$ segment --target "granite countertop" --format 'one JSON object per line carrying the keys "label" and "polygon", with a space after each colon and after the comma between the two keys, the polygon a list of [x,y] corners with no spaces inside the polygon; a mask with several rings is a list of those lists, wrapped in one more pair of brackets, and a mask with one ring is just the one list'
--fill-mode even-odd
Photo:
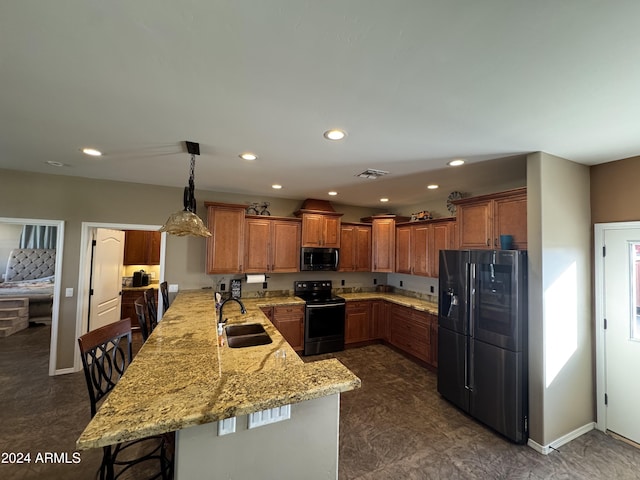
{"label": "granite countertop", "polygon": [[383,300],[429,313],[434,315],[438,315],[438,305],[436,302],[432,302],[396,293],[376,292],[361,292],[357,293],[344,293],[339,295],[348,301],[365,300]]}
{"label": "granite countertop", "polygon": [[[236,323],[261,323],[274,342],[267,345],[235,349],[218,346],[212,291],[184,291],[178,295],[160,323],[138,353],[124,375],[76,442],[78,450],[95,448],[181,429],[192,426],[352,390],[360,387],[361,380],[336,359],[323,360],[307,363],[303,362],[258,307],[281,304],[305,304],[300,298],[292,297],[247,299],[243,300],[248,312],[243,316],[235,302],[226,303],[223,314],[228,320],[228,325]],[[276,366],[273,353],[283,348],[287,355],[285,367]]]}

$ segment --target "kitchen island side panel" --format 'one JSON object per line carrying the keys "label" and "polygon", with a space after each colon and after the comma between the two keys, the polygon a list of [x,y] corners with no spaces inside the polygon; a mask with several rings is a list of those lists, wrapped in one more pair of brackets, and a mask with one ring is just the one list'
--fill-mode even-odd
{"label": "kitchen island side panel", "polygon": [[223,436],[217,436],[217,422],[195,426],[176,432],[176,480],[227,478],[246,480],[262,478],[325,480],[338,478],[339,399],[340,395],[336,394],[291,405],[291,419],[247,430],[247,415],[236,417],[236,432]]}

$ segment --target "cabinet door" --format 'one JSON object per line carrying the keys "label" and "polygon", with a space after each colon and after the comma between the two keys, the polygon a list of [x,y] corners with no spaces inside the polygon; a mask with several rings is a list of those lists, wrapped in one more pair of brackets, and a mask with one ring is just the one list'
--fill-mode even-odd
{"label": "cabinet door", "polygon": [[297,351],[303,350],[304,346],[304,332],[303,328],[304,316],[304,306],[277,306],[273,307],[273,323],[293,349]]}
{"label": "cabinet door", "polygon": [[412,246],[411,238],[412,228],[410,225],[404,225],[396,228],[396,246],[395,271],[399,273],[412,274],[412,254],[411,256]]}
{"label": "cabinet door", "polygon": [[[147,242],[147,231],[127,230],[125,233],[124,265],[147,265],[148,255],[147,253],[149,248]],[[159,256],[159,250],[158,252],[158,258]]]}
{"label": "cabinet door", "polygon": [[437,368],[438,364],[438,321],[437,316],[430,314],[429,313],[428,318],[430,329],[430,362],[429,362],[432,366]]}
{"label": "cabinet door", "polygon": [[477,203],[461,205],[458,206],[459,238],[460,249],[469,248],[482,249],[491,248],[493,235],[491,216],[492,201],[488,200]]}
{"label": "cabinet door", "polygon": [[345,330],[345,344],[360,342],[369,340],[370,336],[369,327],[370,318],[369,309],[369,302],[358,301],[356,302],[347,302],[346,307]]}
{"label": "cabinet door", "polygon": [[370,324],[372,327],[370,334],[370,339],[380,339],[386,341],[389,339],[388,326],[389,325],[387,311],[387,303],[382,300],[375,300],[371,302],[371,320]]}
{"label": "cabinet door", "polygon": [[341,243],[340,234],[340,217],[336,216],[324,215],[323,222],[322,242],[322,246],[328,248],[339,248]]}
{"label": "cabinet door", "polygon": [[271,229],[271,222],[267,219],[257,219],[251,218],[245,220],[244,243],[244,250],[245,254],[244,269],[245,273],[264,273],[269,271],[270,262],[269,253],[269,245]]}
{"label": "cabinet door", "polygon": [[223,206],[215,206],[208,206],[208,227],[212,234],[212,237],[207,238],[207,274],[231,273],[243,273],[243,256],[245,213],[244,208]]}
{"label": "cabinet door", "polygon": [[279,273],[298,272],[300,264],[300,232],[301,226],[299,222],[295,221],[280,221],[276,220],[272,222],[270,247],[271,251],[271,267],[269,271]]}
{"label": "cabinet door", "polygon": [[518,195],[510,198],[496,199],[494,202],[493,219],[494,217],[493,247],[499,250],[500,246],[499,236],[505,234],[513,236],[513,248],[518,249],[527,249],[527,204],[526,195]]}
{"label": "cabinet door", "polygon": [[309,214],[305,213],[302,217],[302,247],[318,247],[322,246],[323,215],[319,214]]}
{"label": "cabinet door", "polygon": [[148,265],[160,265],[160,248],[161,232],[157,231],[147,231],[147,240],[148,244],[147,255],[148,256],[147,261]]}
{"label": "cabinet door", "polygon": [[338,271],[353,271],[355,267],[356,249],[357,247],[355,239],[357,234],[356,231],[357,226],[351,225],[342,225],[341,230],[341,246],[339,254],[339,258]]}
{"label": "cabinet door", "polygon": [[429,272],[428,252],[429,246],[429,234],[432,226],[424,224],[426,225],[417,225],[413,227],[412,266],[412,272],[416,275],[427,276]]}
{"label": "cabinet door", "polygon": [[372,226],[372,248],[373,272],[394,272],[395,245],[395,219],[374,219]]}
{"label": "cabinet door", "polygon": [[439,274],[439,251],[451,248],[451,242],[450,238],[451,234],[451,222],[446,223],[440,223],[431,225],[429,252],[429,266],[428,268],[429,272],[428,276],[438,278]]}
{"label": "cabinet door", "polygon": [[[355,265],[354,270],[361,272],[371,272],[371,228],[368,226],[358,226],[356,228],[354,241],[355,249],[354,259]],[[342,244],[342,238],[341,240],[341,246]]]}

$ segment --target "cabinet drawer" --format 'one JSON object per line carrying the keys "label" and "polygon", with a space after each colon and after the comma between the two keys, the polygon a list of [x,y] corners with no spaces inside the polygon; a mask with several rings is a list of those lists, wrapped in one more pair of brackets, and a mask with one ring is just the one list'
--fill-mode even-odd
{"label": "cabinet drawer", "polygon": [[430,331],[429,326],[402,318],[395,318],[391,326],[392,338],[399,336],[403,336],[414,339],[419,342],[429,345],[430,341]]}
{"label": "cabinet drawer", "polygon": [[428,361],[430,360],[430,345],[422,339],[418,338],[399,332],[392,332],[392,343],[396,346],[409,353],[423,360]]}
{"label": "cabinet drawer", "polygon": [[288,318],[301,318],[304,314],[304,306],[300,305],[293,305],[291,306],[273,306],[273,312],[274,318],[278,319],[287,317]]}

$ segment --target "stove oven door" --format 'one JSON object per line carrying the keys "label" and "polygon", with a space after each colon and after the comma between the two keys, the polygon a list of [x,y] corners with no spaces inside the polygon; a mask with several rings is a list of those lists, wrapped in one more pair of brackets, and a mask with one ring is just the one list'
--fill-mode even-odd
{"label": "stove oven door", "polygon": [[305,311],[305,336],[304,355],[310,355],[344,350],[345,321],[345,303],[340,304],[307,304]]}

